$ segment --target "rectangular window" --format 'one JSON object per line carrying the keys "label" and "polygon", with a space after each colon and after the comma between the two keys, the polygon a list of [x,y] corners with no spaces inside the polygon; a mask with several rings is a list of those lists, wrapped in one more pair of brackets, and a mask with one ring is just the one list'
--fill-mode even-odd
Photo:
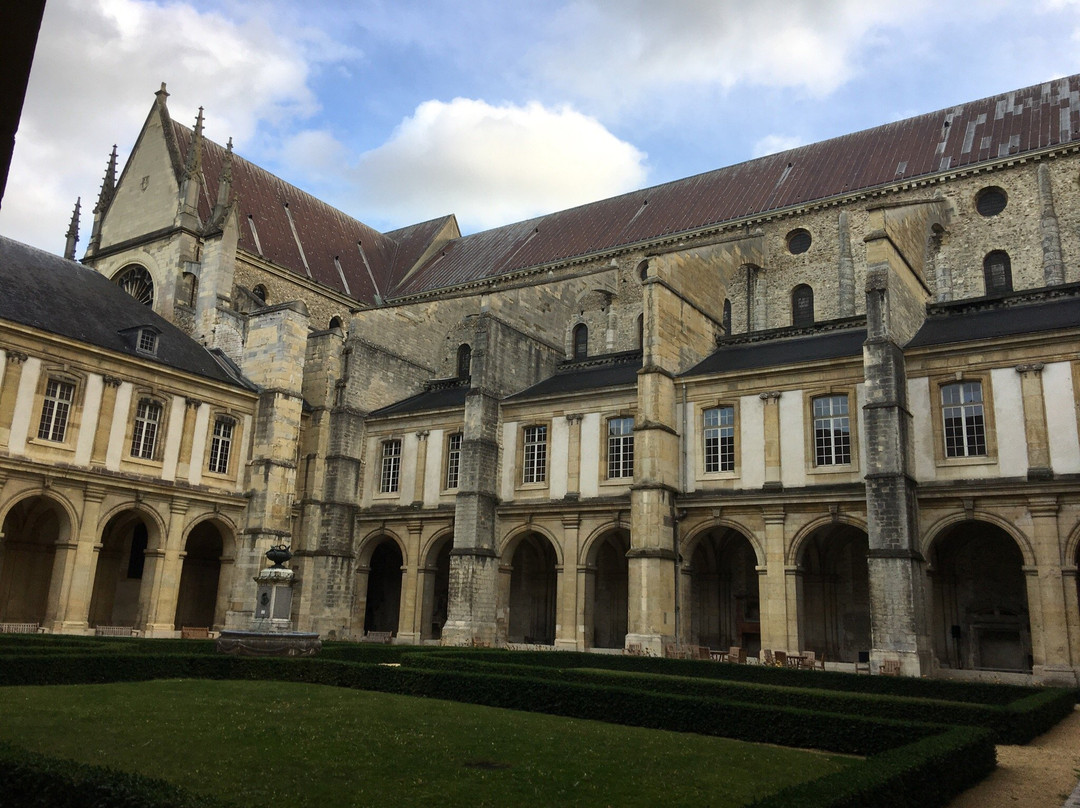
{"label": "rectangular window", "polygon": [[38,439],[60,442],[64,442],[67,423],[75,388],[73,384],[50,378],[46,388],[38,434]]}
{"label": "rectangular window", "polygon": [[622,417],[624,418],[613,418],[608,421],[608,478],[625,478],[633,476],[633,465],[634,447],[633,430],[634,418]]}
{"label": "rectangular window", "polygon": [[162,409],[161,405],[148,399],[139,400],[133,427],[131,450],[131,455],[136,458],[153,459]]}
{"label": "rectangular window", "polygon": [[724,406],[704,410],[703,416],[704,454],[704,471],[708,473],[734,471],[735,465],[734,406]]}
{"label": "rectangular window", "polygon": [[139,331],[138,337],[137,350],[140,352],[150,354],[156,354],[158,337],[156,333],[146,328]]}
{"label": "rectangular window", "polygon": [[447,446],[446,481],[445,488],[450,489],[454,489],[458,488],[459,484],[460,462],[461,454],[462,434],[458,433],[449,436]]}
{"label": "rectangular window", "polygon": [[532,426],[524,428],[522,479],[522,483],[542,483],[546,481],[547,431],[547,426]]}
{"label": "rectangular window", "polygon": [[209,461],[209,471],[224,474],[228,472],[229,463],[235,423],[231,418],[219,417],[215,422]]}
{"label": "rectangular window", "polygon": [[987,450],[981,381],[949,384],[941,388],[944,431],[945,453],[947,457],[986,456]]}
{"label": "rectangular window", "polygon": [[848,401],[847,395],[819,396],[813,399],[813,409],[815,448],[815,463],[819,466],[851,464],[851,440]]}
{"label": "rectangular window", "polygon": [[402,445],[400,440],[391,440],[383,442],[382,449],[380,487],[380,493],[393,493],[399,491],[401,454]]}

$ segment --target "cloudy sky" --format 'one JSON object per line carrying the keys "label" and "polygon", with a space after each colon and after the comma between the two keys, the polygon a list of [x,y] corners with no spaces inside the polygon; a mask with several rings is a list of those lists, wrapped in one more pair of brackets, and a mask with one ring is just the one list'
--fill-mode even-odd
{"label": "cloudy sky", "polygon": [[60,253],[76,196],[83,196],[81,254],[89,235],[92,209],[112,143],[125,159],[162,81],[168,82],[171,115],[190,126],[204,105],[207,136],[223,144],[231,135],[238,153],[382,231],[452,212],[467,233],[743,161],[747,159],[1080,71],[1080,0],[612,0],[162,0],[48,0],[0,219],[0,233]]}

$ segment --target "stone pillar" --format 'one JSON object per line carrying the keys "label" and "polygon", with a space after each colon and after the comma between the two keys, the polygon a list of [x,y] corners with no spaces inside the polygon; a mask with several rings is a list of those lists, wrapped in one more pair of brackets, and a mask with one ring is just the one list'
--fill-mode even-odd
{"label": "stone pillar", "polygon": [[157,553],[157,562],[152,580],[152,592],[149,610],[146,614],[145,632],[147,636],[170,637],[174,635],[177,603],[183,563],[186,554],[183,550],[183,529],[189,504],[187,500],[173,499],[170,503],[170,520],[167,534],[162,540],[164,548]]}
{"label": "stone pillar", "polygon": [[579,413],[570,413],[565,416],[569,427],[567,463],[567,491],[566,498],[571,499],[578,499],[580,494],[580,476],[581,424],[583,416]]}
{"label": "stone pillar", "polygon": [[[398,641],[407,644],[419,644],[421,639],[422,603],[422,593],[419,564],[419,554],[422,541],[423,522],[419,519],[412,519],[407,522],[408,539],[407,546],[409,559],[402,571],[402,583],[400,596],[399,621],[397,632]],[[420,441],[421,446],[427,446],[426,435]]]}
{"label": "stone pillar", "polygon": [[22,373],[23,363],[29,358],[27,354],[19,351],[7,350],[2,368],[0,391],[0,449],[7,449],[10,433],[10,427],[14,411]]}
{"label": "stone pillar", "polygon": [[1065,616],[1071,656],[1071,663],[1074,673],[1080,678],[1080,592],[1078,588],[1078,567],[1070,564],[1062,567],[1062,583],[1065,605]]}
{"label": "stone pillar", "polygon": [[416,462],[414,481],[413,503],[414,508],[423,506],[425,482],[429,430],[420,430],[415,433],[417,439]]}
{"label": "stone pillar", "polygon": [[[98,557],[97,526],[101,504],[104,498],[104,488],[89,487],[84,491],[83,504],[71,566],[65,568],[65,578],[56,596],[57,609],[56,620],[51,627],[54,632],[65,633],[84,633],[88,628],[88,616]],[[52,592],[50,592],[50,608],[52,605]]]}
{"label": "stone pillar", "polygon": [[1043,615],[1043,603],[1039,572],[1039,567],[1030,565],[1023,565],[1022,570],[1025,577],[1025,585],[1028,610],[1033,662],[1033,674],[1036,667],[1041,671],[1045,665],[1046,653],[1044,640],[1045,635],[1041,628],[1044,624]]}
{"label": "stone pillar", "polygon": [[850,317],[855,315],[855,275],[847,210],[841,210],[838,215],[839,250],[838,269],[838,288],[839,296],[838,305],[839,317]]}
{"label": "stone pillar", "polygon": [[1049,447],[1048,431],[1041,376],[1044,365],[1041,363],[1019,364],[1015,369],[1020,375],[1028,459],[1028,470],[1027,475],[1029,480],[1047,480],[1053,478]]}
{"label": "stone pillar", "polygon": [[1045,285],[1063,284],[1065,279],[1060,240],[1060,232],[1053,199],[1051,182],[1047,163],[1041,162],[1037,170],[1040,205],[1040,227],[1042,238],[1043,266]]}
{"label": "stone pillar", "polygon": [[224,627],[226,615],[230,607],[233,578],[235,570],[235,558],[222,556],[219,560],[220,566],[216,599],[212,629],[219,630]]}
{"label": "stone pillar", "polygon": [[563,563],[557,568],[557,619],[555,637],[555,649],[570,650],[579,649],[578,640],[579,633],[584,635],[584,626],[579,623],[578,617],[581,612],[580,605],[584,593],[579,588],[578,566],[580,517],[575,513],[563,513],[561,521],[563,532]]}
{"label": "stone pillar", "polygon": [[[1075,601],[1075,580],[1064,575],[1060,561],[1061,543],[1058,526],[1058,501],[1054,496],[1028,498],[1028,510],[1031,518],[1033,543],[1035,547],[1037,565],[1027,579],[1029,590],[1029,601],[1033,600],[1031,589],[1036,589],[1041,611],[1040,619],[1036,622],[1035,615],[1031,613],[1031,626],[1034,662],[1033,674],[1042,682],[1074,686],[1078,685],[1077,672],[1072,666],[1072,653],[1069,632],[1067,585],[1071,585]],[[1041,654],[1035,655],[1035,634],[1041,635]]]}
{"label": "stone pillar", "polygon": [[756,568],[759,575],[759,596],[761,612],[761,648],[785,650],[790,647],[793,633],[797,635],[797,619],[796,600],[792,597],[795,580],[792,574],[796,568],[787,566],[786,559],[785,511],[783,504],[777,504],[763,507],[765,565]]}
{"label": "stone pillar", "polygon": [[[103,390],[99,410],[98,425],[91,453],[91,465],[102,466],[106,463],[117,396],[122,380],[118,377],[107,375],[103,377]],[[184,434],[191,435],[190,431]]]}
{"label": "stone pillar", "polygon": [[762,392],[759,397],[763,401],[764,415],[765,477],[764,488],[778,489],[782,487],[781,476],[781,461],[779,400],[781,393],[777,391]]}

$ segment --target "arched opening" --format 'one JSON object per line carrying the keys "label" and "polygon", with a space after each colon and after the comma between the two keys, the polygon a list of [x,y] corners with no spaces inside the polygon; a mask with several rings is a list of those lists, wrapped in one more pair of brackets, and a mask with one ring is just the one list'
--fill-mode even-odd
{"label": "arched opening", "polygon": [[804,283],[795,287],[792,292],[792,325],[800,327],[812,326],[814,322],[814,297],[812,288]]}
{"label": "arched opening", "polygon": [[270,303],[267,290],[265,286],[261,284],[256,284],[252,290],[252,294],[265,305]]}
{"label": "arched opening", "polygon": [[213,522],[205,521],[194,527],[187,538],[178,593],[174,628],[178,630],[186,626],[211,628],[223,624],[224,614],[218,614],[218,599],[222,568],[221,559],[224,553],[224,542],[221,532]]}
{"label": "arched opening", "polygon": [[102,534],[89,613],[89,626],[105,625],[135,627],[139,619],[140,594],[144,577],[146,552],[149,544],[148,524],[137,511],[128,510],[114,516],[107,524]]}
{"label": "arched opening", "polygon": [[448,611],[450,560],[450,552],[453,545],[452,536],[448,535],[432,547],[424,571],[424,616],[421,628],[421,639],[441,640],[442,631],[447,619]]}
{"label": "arched opening", "polygon": [[573,349],[572,354],[574,359],[582,359],[588,357],[588,329],[587,325],[583,323],[579,323],[573,330]]}
{"label": "arched opening", "polygon": [[198,295],[198,277],[191,273],[183,272],[181,279],[181,299],[183,303],[193,308],[196,306]]}
{"label": "arched opening", "polygon": [[337,329],[342,329],[343,327],[342,319],[338,316],[334,316],[330,319],[328,329],[330,330]]}
{"label": "arched opening", "polygon": [[113,277],[114,282],[121,287],[124,291],[144,305],[152,307],[155,299],[153,278],[146,268],[137,264],[132,264],[125,267]]}
{"label": "arched opening", "polygon": [[586,590],[586,643],[589,647],[604,648],[624,648],[628,624],[628,562],[626,556],[630,546],[628,533],[622,530],[613,530],[595,542],[589,554],[587,565]]}
{"label": "arched opening", "polygon": [[996,250],[987,254],[984,260],[984,279],[986,295],[997,295],[1010,293],[1013,289],[1011,271],[1011,263],[1009,255],[1004,251]]}
{"label": "arched opening", "polygon": [[726,649],[733,646],[744,648],[749,656],[757,656],[761,648],[759,585],[756,554],[749,540],[737,530],[716,526],[700,539],[691,557],[691,625],[689,634],[692,643],[716,649]]}
{"label": "arched opening", "polygon": [[860,651],[868,651],[871,647],[871,631],[868,562],[868,535],[859,528],[839,523],[833,523],[816,529],[804,542],[800,555],[801,579],[799,589],[799,615],[802,650],[812,650],[834,661],[856,662]]}
{"label": "arched opening", "polygon": [[556,554],[550,542],[541,535],[530,533],[521,539],[514,552],[511,561],[509,601],[508,634],[508,642],[553,645],[555,637],[557,590]]}
{"label": "arched opening", "polygon": [[731,299],[725,298],[722,311],[722,331],[724,336],[730,336],[732,332],[732,312]]}
{"label": "arched opening", "polygon": [[398,629],[403,559],[401,552],[396,542],[390,538],[384,538],[372,553],[368,575],[364,625],[364,631],[389,632],[396,635]]}
{"label": "arched opening", "polygon": [[934,541],[931,552],[933,599],[933,638],[935,654],[942,667],[1010,671],[1030,671],[1033,666],[1026,583],[1023,568],[1023,555],[1015,540],[999,526],[976,520],[968,520],[945,529]]}
{"label": "arched opening", "polygon": [[20,501],[12,507],[3,522],[0,546],[0,622],[24,622],[44,624],[57,542],[70,534],[70,526],[66,513],[57,503],[44,496],[36,496]]}
{"label": "arched opening", "polygon": [[642,351],[644,342],[644,313],[637,315],[637,348]]}
{"label": "arched opening", "polygon": [[471,346],[466,343],[459,345],[457,356],[457,378],[463,379],[471,377]]}

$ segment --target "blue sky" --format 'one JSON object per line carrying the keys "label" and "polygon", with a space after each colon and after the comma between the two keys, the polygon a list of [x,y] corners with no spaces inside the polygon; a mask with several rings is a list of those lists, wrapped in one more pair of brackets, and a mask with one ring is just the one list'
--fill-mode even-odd
{"label": "blue sky", "polygon": [[1080,0],[786,0],[585,0],[530,2],[463,0],[213,0],[178,2],[139,0],[48,0],[0,220],[0,233],[59,253],[76,195],[84,198],[79,255],[88,241],[92,209],[112,143],[127,157],[161,81],[168,83],[172,116],[191,126],[199,105],[205,106],[207,136],[222,143],[232,136],[238,153],[382,231],[453,212],[467,233],[747,160],[756,156],[930,111],[1080,71]]}

